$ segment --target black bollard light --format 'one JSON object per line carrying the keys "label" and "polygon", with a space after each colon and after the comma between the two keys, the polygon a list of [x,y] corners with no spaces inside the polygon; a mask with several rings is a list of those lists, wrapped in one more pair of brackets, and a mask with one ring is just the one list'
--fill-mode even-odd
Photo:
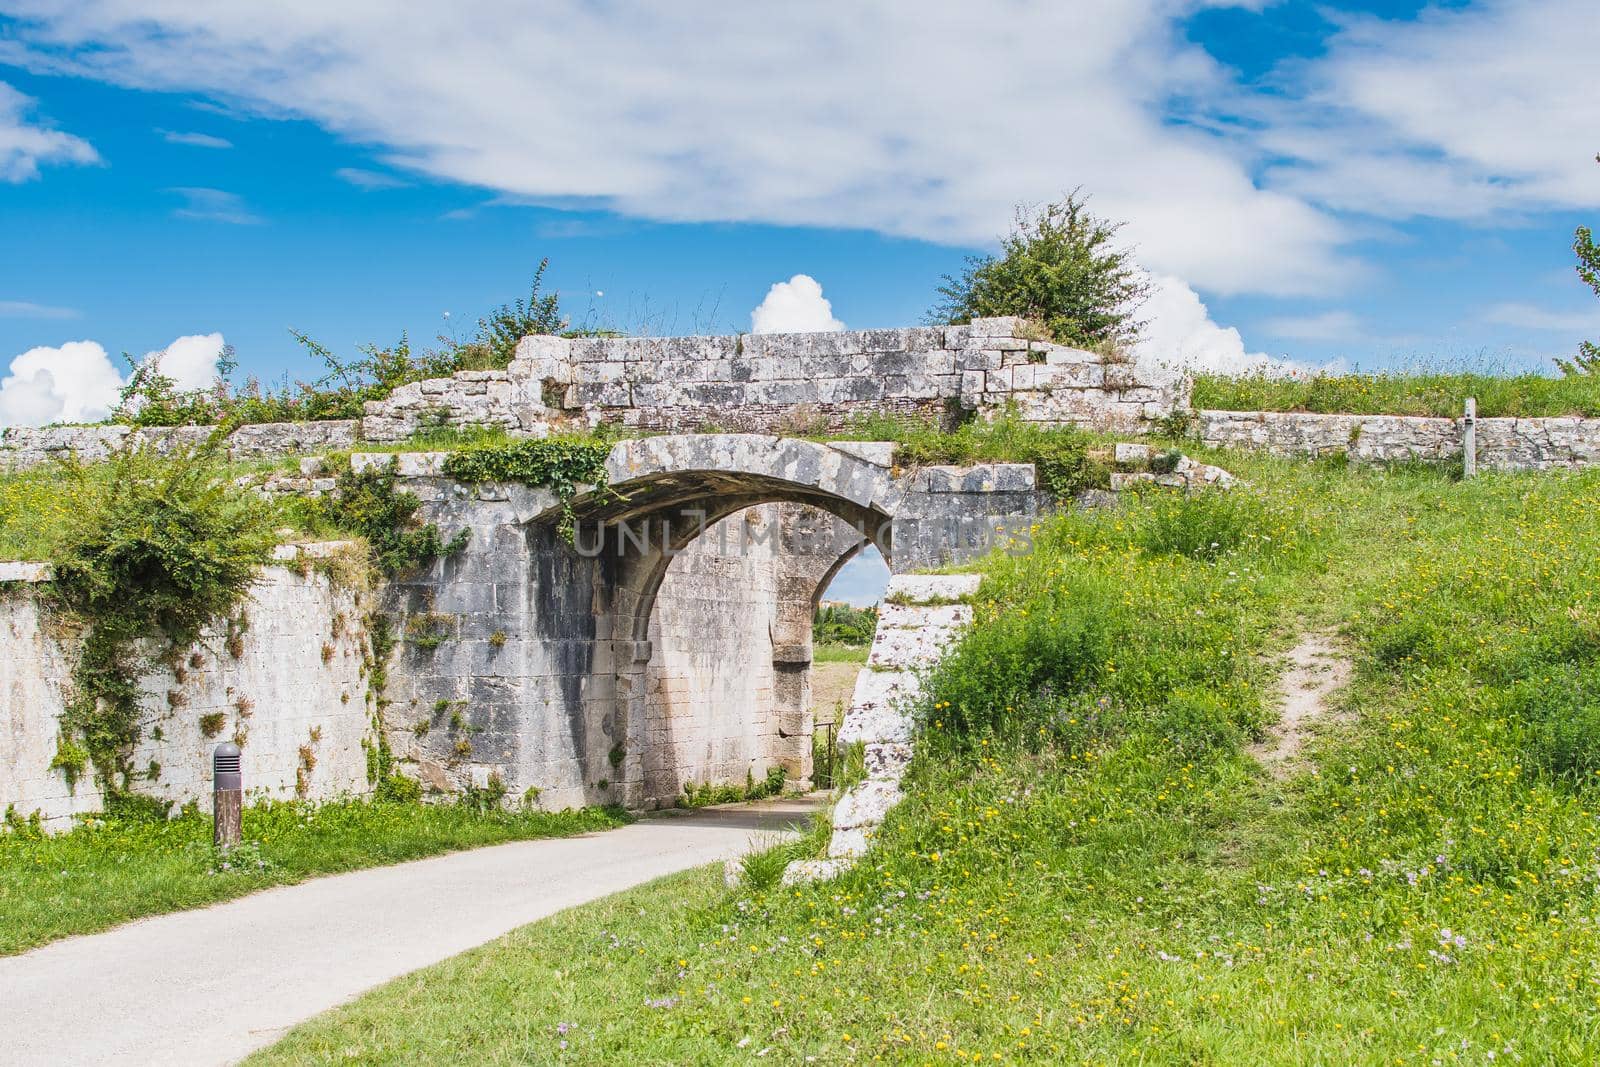
{"label": "black bollard light", "polygon": [[241,837],[242,795],[241,749],[235,743],[225,742],[216,746],[213,756],[214,784],[214,846],[225,851],[239,842]]}

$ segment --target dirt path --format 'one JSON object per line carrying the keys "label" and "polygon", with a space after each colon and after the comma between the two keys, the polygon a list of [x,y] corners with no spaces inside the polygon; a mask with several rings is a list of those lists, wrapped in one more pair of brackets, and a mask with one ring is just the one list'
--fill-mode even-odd
{"label": "dirt path", "polygon": [[864,666],[864,662],[832,662],[813,665],[811,687],[813,712],[817,722],[827,722],[842,723],[844,712],[851,702],[857,677]]}
{"label": "dirt path", "polygon": [[1280,719],[1266,740],[1251,746],[1250,752],[1277,778],[1287,777],[1313,723],[1329,715],[1328,699],[1349,681],[1352,664],[1331,635],[1324,632],[1305,633],[1286,656],[1286,667],[1279,684]]}

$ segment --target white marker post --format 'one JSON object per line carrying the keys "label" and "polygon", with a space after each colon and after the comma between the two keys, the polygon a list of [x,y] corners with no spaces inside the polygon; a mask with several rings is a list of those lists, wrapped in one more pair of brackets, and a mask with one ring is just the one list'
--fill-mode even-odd
{"label": "white marker post", "polygon": [[1468,397],[1465,401],[1465,409],[1463,423],[1463,478],[1473,478],[1476,473],[1476,397]]}

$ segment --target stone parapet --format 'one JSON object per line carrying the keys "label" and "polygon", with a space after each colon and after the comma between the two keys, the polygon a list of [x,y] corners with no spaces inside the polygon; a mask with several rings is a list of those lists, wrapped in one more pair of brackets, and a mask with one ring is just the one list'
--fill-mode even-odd
{"label": "stone parapet", "polygon": [[[1203,410],[1196,413],[1198,435],[1205,444],[1215,447],[1245,447],[1291,456],[1345,455],[1354,462],[1449,461],[1462,457],[1464,420],[1442,418],[1285,412],[1247,412]],[[1600,463],[1600,419],[1572,417],[1477,419],[1477,462],[1481,469],[1538,470],[1587,467]]]}

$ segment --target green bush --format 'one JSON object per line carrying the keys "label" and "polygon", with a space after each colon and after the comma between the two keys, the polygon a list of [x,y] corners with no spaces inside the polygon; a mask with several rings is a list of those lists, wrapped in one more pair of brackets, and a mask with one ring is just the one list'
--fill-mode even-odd
{"label": "green bush", "polygon": [[872,642],[878,619],[877,607],[871,606],[857,608],[844,604],[829,604],[818,608],[813,618],[812,635],[814,643],[855,647],[869,646]]}
{"label": "green bush", "polygon": [[930,313],[930,322],[960,324],[978,317],[1020,316],[1043,327],[1056,342],[1087,348],[1127,346],[1137,339],[1140,325],[1133,316],[1149,289],[1130,252],[1114,241],[1121,224],[1110,223],[1087,212],[1087,199],[1075,190],[1062,201],[1034,209],[1018,207],[1012,232],[1002,240],[1001,256],[969,257],[967,268],[958,276],[947,276],[938,291],[944,299]]}
{"label": "green bush", "polygon": [[162,456],[147,448],[119,452],[93,472],[73,464],[62,471],[75,503],[54,556],[56,579],[50,593],[63,608],[88,626],[74,672],[74,695],[62,723],[64,735],[82,742],[104,786],[114,792],[128,787],[127,755],[138,739],[142,715],[136,678],[152,661],[138,650],[141,638],[160,636],[168,650],[191,645],[204,626],[229,614],[249,589],[274,544],[274,512],[259,499],[232,486],[216,459],[214,444]]}

